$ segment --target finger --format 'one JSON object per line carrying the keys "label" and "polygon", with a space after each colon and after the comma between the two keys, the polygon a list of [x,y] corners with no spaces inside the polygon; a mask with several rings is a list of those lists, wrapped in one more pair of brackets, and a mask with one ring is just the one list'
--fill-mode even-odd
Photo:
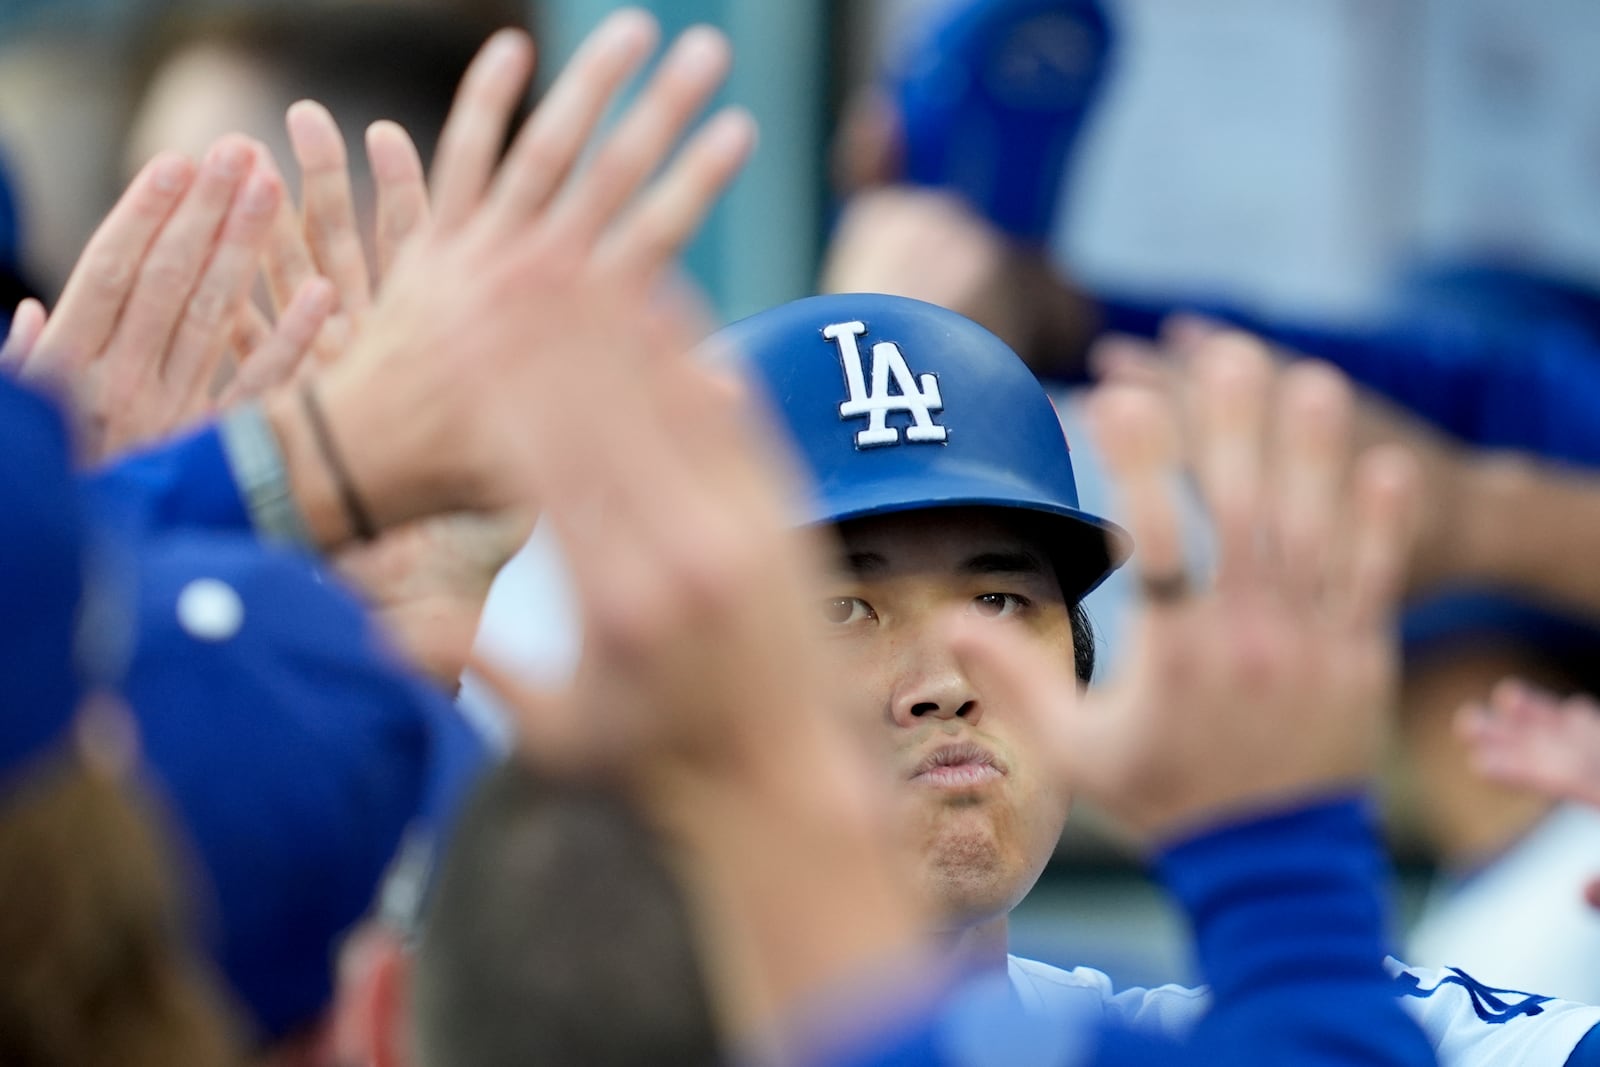
{"label": "finger", "polygon": [[946,639],[959,667],[984,705],[1007,709],[1029,747],[1044,754],[1046,767],[1063,781],[1079,783],[1082,769],[1094,761],[1096,753],[1090,725],[1079,713],[1081,708],[1076,677],[1067,667],[1058,650],[1051,652],[1034,645],[1019,629],[957,616],[946,623]]}
{"label": "finger", "polygon": [[1387,631],[1393,624],[1404,585],[1405,570],[1418,525],[1419,470],[1413,456],[1400,446],[1379,446],[1368,450],[1358,459],[1352,483],[1351,502],[1353,513],[1349,572],[1344,581],[1332,583],[1331,590],[1343,595],[1342,609],[1348,624],[1357,632]]}
{"label": "finger", "polygon": [[260,310],[248,302],[240,311],[233,322],[232,342],[237,362],[242,362],[243,358],[267,342],[273,331],[273,325]]}
{"label": "finger", "polygon": [[107,357],[117,362],[106,374],[125,387],[135,387],[163,369],[181,315],[190,317],[194,327],[220,332],[229,325],[228,309],[215,290],[208,290],[200,302],[191,301],[197,282],[210,259],[239,188],[250,173],[257,157],[257,146],[246,138],[231,134],[218,141],[208,153],[192,186],[152,245],[139,273]]}
{"label": "finger", "polygon": [[1191,352],[1207,341],[1227,331],[1230,327],[1222,321],[1195,312],[1178,312],[1163,318],[1159,330],[1159,340],[1162,346],[1171,348],[1179,352]]}
{"label": "finger", "polygon": [[1305,360],[1292,365],[1284,374],[1275,414],[1273,500],[1276,512],[1276,534],[1286,588],[1289,595],[1309,605],[1322,592],[1331,577],[1328,570],[1333,558],[1335,531],[1341,518],[1340,499],[1346,461],[1350,448],[1353,399],[1346,381],[1329,366]]}
{"label": "finger", "polygon": [[303,227],[318,272],[336,285],[342,310],[357,320],[371,304],[371,292],[369,275],[357,224],[349,173],[348,157],[343,135],[331,114],[318,102],[303,99],[287,109],[286,124],[295,157],[300,168]]}
{"label": "finger", "polygon": [[731,50],[725,36],[709,26],[699,26],[686,31],[674,44],[639,97],[605,141],[593,161],[575,181],[568,183],[554,209],[555,227],[580,247],[588,247],[611,222],[664,160],[694,117],[701,111],[726,78],[731,65]]}
{"label": "finger", "polygon": [[853,195],[866,189],[899,181],[903,170],[904,136],[898,111],[888,95],[879,90],[868,90],[855,98],[850,104],[831,153],[831,168],[835,190],[842,195]]}
{"label": "finger", "polygon": [[1257,571],[1262,547],[1261,488],[1267,405],[1272,371],[1266,352],[1255,339],[1236,333],[1217,336],[1204,344],[1194,355],[1193,422],[1196,436],[1193,460],[1204,498],[1216,532],[1217,580],[1218,588],[1247,587]]}
{"label": "finger", "polygon": [[628,7],[608,16],[583,42],[514,141],[492,194],[494,225],[513,226],[544,207],[574,167],[610,103],[627,80],[638,70],[655,46],[659,31],[654,18],[642,11]]}
{"label": "finger", "polygon": [[1185,569],[1181,526],[1179,444],[1171,406],[1147,390],[1124,386],[1102,386],[1092,395],[1089,410],[1091,430],[1122,498],[1126,525],[1138,549],[1131,562],[1143,585],[1150,589],[1183,580]]}
{"label": "finger", "polygon": [[1171,365],[1154,345],[1140,338],[1118,334],[1107,334],[1098,338],[1092,343],[1088,357],[1088,364],[1092,375],[1096,380],[1142,386],[1147,388],[1164,389],[1169,385],[1172,371]]}
{"label": "finger", "polygon": [[[279,205],[262,259],[262,269],[273,309],[279,313],[289,305],[302,285],[308,280],[319,276],[300,215],[291,199],[286,196]],[[258,166],[277,172],[269,157],[265,157]]]}
{"label": "finger", "polygon": [[99,354],[106,344],[139,275],[139,269],[151,245],[194,180],[194,163],[177,153],[162,153],[146,164],[93,235],[71,273],[38,345],[38,360],[30,360],[30,373],[56,368],[67,373]]}
{"label": "finger", "polygon": [[412,139],[398,123],[381,121],[369,125],[366,135],[366,148],[376,190],[376,250],[379,280],[388,275],[399,249],[406,239],[426,222],[428,215],[427,191],[422,162]]}
{"label": "finger", "polygon": [[233,380],[222,393],[218,406],[227,407],[261,395],[276,386],[292,380],[300,367],[306,363],[312,351],[319,331],[337,304],[336,287],[328,279],[312,278],[305,283],[268,333],[249,349]]}
{"label": "finger", "polygon": [[27,366],[46,323],[46,313],[43,305],[39,300],[29,297],[22,300],[13,311],[10,326],[3,346],[0,346],[0,372],[11,373],[20,376],[27,372]]}
{"label": "finger", "polygon": [[641,285],[653,284],[663,269],[680,255],[699,230],[712,207],[745,165],[754,149],[757,135],[753,118],[742,109],[730,108],[720,113],[695,135],[664,175],[653,184],[618,228],[604,239],[595,257],[603,275],[618,271]]}
{"label": "finger", "polygon": [[162,375],[177,397],[187,391],[192,396],[208,388],[219,361],[227,349],[234,322],[246,304],[256,265],[284,193],[275,176],[258,171],[249,177],[235,198],[218,241],[191,296],[175,332]]}
{"label": "finger", "polygon": [[508,123],[528,83],[533,63],[533,44],[524,32],[503,29],[492,36],[474,58],[458,89],[436,149],[431,183],[434,219],[441,227],[454,227],[466,219],[482,197],[499,155]]}

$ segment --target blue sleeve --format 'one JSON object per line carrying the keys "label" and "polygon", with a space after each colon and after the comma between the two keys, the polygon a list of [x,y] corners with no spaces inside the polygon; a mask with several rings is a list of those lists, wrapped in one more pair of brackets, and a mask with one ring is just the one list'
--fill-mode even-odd
{"label": "blue sleeve", "polygon": [[189,435],[121,460],[87,476],[87,488],[91,501],[101,514],[128,531],[137,534],[176,528],[195,528],[253,533],[248,511],[223,452],[220,436],[213,425]]}
{"label": "blue sleeve", "polygon": [[[1083,1040],[1061,1041],[1062,1035],[1038,1035],[1019,1056],[1008,1047],[1009,1061],[1124,1067],[1157,1063],[1191,1067],[1215,1064],[1294,1064],[1298,1067],[1342,1067],[1355,1064],[1418,1067],[1436,1062],[1431,1045],[1397,1000],[1382,962],[1385,955],[1387,866],[1367,806],[1355,800],[1337,800],[1204,833],[1167,849],[1159,858],[1158,873],[1191,917],[1200,963],[1213,987],[1214,1007],[1184,1043],[1122,1029],[1093,1030],[1093,1020],[1085,1020]],[[986,1015],[974,1019],[972,1003],[958,990],[919,1017],[877,1037],[876,1043],[824,1061],[831,1067],[905,1067],[961,1063],[959,1033],[975,1029],[1012,1047],[1028,1025],[1014,999],[980,1005]]]}
{"label": "blue sleeve", "polygon": [[1589,1030],[1574,1048],[1566,1061],[1566,1067],[1600,1067],[1600,1025]]}
{"label": "blue sleeve", "polygon": [[1390,872],[1367,804],[1344,798],[1219,829],[1166,849],[1157,862],[1161,879],[1180,901],[1193,926],[1198,959],[1214,994],[1214,1007],[1185,1045],[1188,1063],[1433,1064],[1432,1045],[1394,997],[1393,983],[1383,966],[1388,930],[1385,895]]}
{"label": "blue sleeve", "polygon": [[1172,311],[1191,310],[1237,325],[1287,347],[1329,361],[1364,386],[1431,421],[1445,431],[1480,447],[1513,449],[1585,465],[1600,465],[1600,421],[1592,417],[1600,407],[1600,345],[1586,332],[1563,324],[1491,328],[1443,317],[1424,317],[1361,330],[1339,330],[1311,324],[1275,320],[1223,305],[1205,303],[1143,302],[1106,298],[1101,301],[1105,329],[1152,337],[1162,319]]}

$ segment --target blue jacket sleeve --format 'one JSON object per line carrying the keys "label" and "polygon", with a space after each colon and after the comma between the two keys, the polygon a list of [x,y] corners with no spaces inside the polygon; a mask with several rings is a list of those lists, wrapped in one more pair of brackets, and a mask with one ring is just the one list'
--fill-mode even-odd
{"label": "blue jacket sleeve", "polygon": [[[1365,805],[1355,800],[1337,800],[1204,833],[1165,850],[1158,862],[1160,875],[1191,917],[1200,962],[1214,988],[1214,1008],[1182,1044],[1118,1028],[1063,1043],[1057,1034],[1037,1039],[1039,1056],[1008,1054],[1010,1061],[1122,1067],[1129,1065],[1292,1064],[1320,1067],[1361,1064],[1418,1067],[1436,1062],[1429,1042],[1396,1000],[1393,983],[1384,969],[1387,866]],[[974,1003],[960,992],[850,1056],[830,1058],[828,1064],[858,1067],[903,1067],[965,1063],[956,1034],[979,1029],[1012,1047],[1028,1028],[1015,1001],[979,1003],[987,1017],[973,1018]]]}
{"label": "blue jacket sleeve", "polygon": [[195,528],[252,533],[252,526],[246,505],[224,455],[220,437],[213,425],[121,460],[88,475],[86,489],[98,512],[128,533],[141,534],[176,528]]}
{"label": "blue jacket sleeve", "polygon": [[1220,304],[1133,301],[1110,297],[1100,300],[1106,329],[1141,336],[1153,336],[1161,320],[1172,311],[1192,310],[1226,321],[1290,348],[1327,360],[1364,386],[1409,409],[1465,441],[1483,447],[1513,449],[1584,465],[1600,465],[1600,421],[1592,417],[1600,407],[1600,347],[1590,334],[1568,324],[1493,328],[1445,317],[1425,317],[1358,330],[1340,330],[1304,323],[1276,320]]}

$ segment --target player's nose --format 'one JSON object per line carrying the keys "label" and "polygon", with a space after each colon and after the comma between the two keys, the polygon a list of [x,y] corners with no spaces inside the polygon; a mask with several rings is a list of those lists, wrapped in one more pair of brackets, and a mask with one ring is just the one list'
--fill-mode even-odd
{"label": "player's nose", "polygon": [[896,689],[891,704],[891,716],[896,725],[909,727],[930,719],[963,719],[973,724],[981,717],[981,705],[976,691],[962,672],[955,658],[946,649],[925,652],[907,665],[909,669]]}

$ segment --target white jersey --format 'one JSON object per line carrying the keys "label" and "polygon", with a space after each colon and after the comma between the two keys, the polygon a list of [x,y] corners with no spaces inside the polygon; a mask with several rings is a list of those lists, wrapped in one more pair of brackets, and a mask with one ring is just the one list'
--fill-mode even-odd
{"label": "white jersey", "polygon": [[[1600,1021],[1600,1008],[1486,986],[1457,971],[1409,968],[1390,958],[1385,965],[1398,984],[1401,1002],[1433,1043],[1441,1067],[1563,1067],[1578,1041]],[[1106,974],[1083,966],[1068,971],[1011,955],[1007,960],[1010,982],[1025,1010],[1056,1018],[1080,1020],[1088,1016],[1181,1040],[1193,1027],[1209,1006],[1208,991],[1172,985],[1116,991]]]}
{"label": "white jersey", "polygon": [[[1558,805],[1494,861],[1464,879],[1441,878],[1431,892],[1405,946],[1406,959],[1424,966],[1452,964],[1496,984],[1532,989],[1570,1000],[1600,1004],[1600,915],[1584,901],[1584,888],[1595,873],[1594,857],[1600,854],[1600,812],[1577,804]],[[1516,922],[1503,921],[1514,913]]]}

